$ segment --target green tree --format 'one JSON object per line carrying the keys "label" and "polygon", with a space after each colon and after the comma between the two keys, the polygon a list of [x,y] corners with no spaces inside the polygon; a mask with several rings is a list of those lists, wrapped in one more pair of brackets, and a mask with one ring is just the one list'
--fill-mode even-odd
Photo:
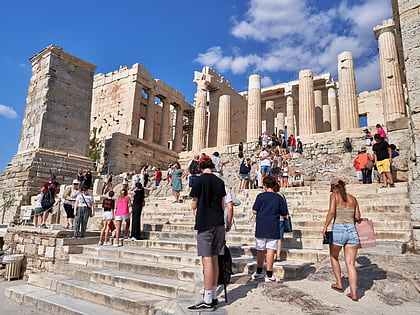
{"label": "green tree", "polygon": [[99,139],[99,135],[101,131],[102,128],[98,128],[94,127],[92,131],[92,135],[90,141],[89,153],[89,157],[94,163],[98,163],[100,160],[102,152],[103,145],[103,141]]}

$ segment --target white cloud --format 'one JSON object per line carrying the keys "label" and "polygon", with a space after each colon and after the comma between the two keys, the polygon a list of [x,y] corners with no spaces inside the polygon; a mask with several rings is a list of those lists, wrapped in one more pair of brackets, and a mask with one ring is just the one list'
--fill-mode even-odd
{"label": "white cloud", "polygon": [[272,79],[268,76],[263,76],[261,79],[261,87],[263,88],[268,86],[272,86],[273,84],[273,83]]}
{"label": "white cloud", "polygon": [[[351,51],[355,60],[355,64],[359,71],[363,69],[372,69],[376,63],[371,60],[377,55],[376,51],[377,43],[374,37],[372,28],[384,19],[389,18],[392,14],[390,1],[376,0],[361,0],[356,3],[348,0],[343,0],[336,6],[328,10],[321,11],[311,6],[316,2],[309,0],[250,0],[248,10],[242,19],[234,18],[234,24],[231,30],[231,34],[245,43],[254,42],[251,49],[258,49],[259,53],[253,53],[237,48],[232,49],[232,53],[226,52],[223,47],[217,46],[209,48],[205,53],[200,54],[195,60],[203,65],[209,65],[222,72],[230,71],[234,74],[242,74],[248,72],[272,73],[281,71],[296,72],[303,69],[312,69],[317,74],[324,72],[332,72],[335,77],[337,73],[337,55],[344,51]],[[373,83],[362,79],[357,85],[363,89],[367,89]],[[374,71],[378,73],[379,68]]]}
{"label": "white cloud", "polygon": [[18,118],[18,114],[16,113],[14,109],[8,106],[2,105],[0,103],[0,115],[2,115],[6,117],[6,118],[10,118],[13,119]]}
{"label": "white cloud", "polygon": [[358,67],[357,66],[355,70],[356,82],[356,87],[358,91],[371,90],[375,90],[381,87],[380,79],[380,75],[379,56],[373,59],[365,65]]}

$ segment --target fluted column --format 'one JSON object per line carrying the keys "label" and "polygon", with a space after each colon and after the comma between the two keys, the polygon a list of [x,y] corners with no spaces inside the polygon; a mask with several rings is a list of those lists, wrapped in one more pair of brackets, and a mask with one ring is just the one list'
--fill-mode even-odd
{"label": "fluted column", "polygon": [[166,148],[167,148],[168,140],[168,136],[170,116],[170,104],[168,100],[163,98],[162,103],[162,114],[161,119],[160,132],[159,143]]}
{"label": "fluted column", "polygon": [[353,59],[351,52],[344,52],[338,55],[338,67],[339,89],[339,98],[340,110],[339,114],[340,118],[340,129],[357,128],[359,127],[359,117],[356,88]]}
{"label": "fluted column", "polygon": [[319,133],[324,131],[323,126],[323,112],[322,91],[320,90],[315,90],[314,93],[315,112],[315,116],[316,132]]}
{"label": "fluted column", "polygon": [[144,134],[144,139],[148,141],[153,142],[154,136],[154,130],[155,110],[155,95],[153,90],[149,90],[148,93],[148,97],[147,104],[145,121]]}
{"label": "fluted column", "polygon": [[278,112],[277,115],[277,136],[280,133],[284,133],[285,125],[285,114],[282,112]]}
{"label": "fluted column", "polygon": [[274,118],[275,120],[274,113],[274,101],[266,101],[266,130],[270,136],[271,135],[274,133]]}
{"label": "fluted column", "polygon": [[183,127],[183,119],[184,111],[183,109],[180,105],[176,110],[175,132],[174,141],[174,151],[177,152],[181,152],[182,150]]}
{"label": "fluted column", "polygon": [[338,129],[338,117],[337,98],[335,86],[328,86],[328,103],[330,107],[330,111],[331,121],[330,119],[331,125],[331,131],[337,131]]}
{"label": "fluted column", "polygon": [[248,106],[247,129],[247,142],[256,141],[261,134],[261,77],[258,75],[251,75],[249,78],[248,101]]}
{"label": "fluted column", "polygon": [[225,146],[230,144],[231,128],[231,96],[227,95],[222,95],[219,99],[219,106],[218,125],[217,146]]}
{"label": "fluted column", "polygon": [[313,75],[313,74],[311,69],[301,70],[299,73],[299,135],[308,135],[316,133],[316,131],[314,101]]}
{"label": "fluted column", "polygon": [[296,135],[297,133],[295,126],[294,111],[294,98],[291,87],[290,89],[285,90],[286,102],[286,121],[285,123],[287,127],[288,133],[288,135]]}
{"label": "fluted column", "polygon": [[396,29],[394,21],[391,19],[383,21],[382,25],[376,26],[374,29],[375,36],[378,42],[380,61],[380,66],[382,90],[382,98],[384,109],[385,122],[406,116],[406,107],[398,57],[395,35]]}
{"label": "fluted column", "polygon": [[207,84],[209,83],[203,80],[199,80],[197,83],[197,92],[195,98],[194,124],[193,129],[193,140],[192,151],[199,152],[205,145],[206,141],[206,121],[207,99]]}
{"label": "fluted column", "polygon": [[323,127],[323,131],[326,132],[331,131],[331,120],[330,105],[328,104],[324,104],[323,107]]}

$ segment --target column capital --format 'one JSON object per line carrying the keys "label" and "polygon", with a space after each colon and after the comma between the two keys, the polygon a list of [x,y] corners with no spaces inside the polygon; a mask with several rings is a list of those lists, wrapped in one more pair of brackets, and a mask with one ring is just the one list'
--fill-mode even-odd
{"label": "column capital", "polygon": [[210,82],[206,80],[201,79],[197,79],[193,81],[197,84],[197,90],[204,90],[202,91],[208,90],[208,86],[210,85]]}
{"label": "column capital", "polygon": [[376,40],[378,40],[378,39],[380,35],[381,34],[385,32],[390,32],[394,33],[396,29],[396,26],[394,21],[392,20],[394,19],[387,19],[389,20],[384,20],[381,25],[378,25],[373,28]]}
{"label": "column capital", "polygon": [[286,97],[289,96],[295,97],[295,89],[293,85],[287,85],[284,90],[284,94]]}

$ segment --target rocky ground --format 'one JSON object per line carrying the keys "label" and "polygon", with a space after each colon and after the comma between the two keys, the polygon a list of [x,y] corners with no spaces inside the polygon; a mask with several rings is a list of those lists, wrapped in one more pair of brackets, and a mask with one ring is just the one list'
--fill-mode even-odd
{"label": "rocky ground", "polygon": [[250,281],[248,276],[240,275],[235,277],[235,283],[230,285],[229,294],[229,304],[221,307],[218,312],[223,313],[243,315],[248,314],[275,314],[281,312],[285,314],[373,314],[420,314],[420,256],[412,254],[396,255],[392,256],[387,253],[361,253],[357,260],[359,302],[354,302],[345,296],[349,291],[345,268],[343,269],[345,293],[340,293],[330,289],[330,284],[334,282],[334,277],[328,260],[316,265],[310,266],[304,276],[297,280],[286,281],[282,284],[266,284],[262,282]]}

